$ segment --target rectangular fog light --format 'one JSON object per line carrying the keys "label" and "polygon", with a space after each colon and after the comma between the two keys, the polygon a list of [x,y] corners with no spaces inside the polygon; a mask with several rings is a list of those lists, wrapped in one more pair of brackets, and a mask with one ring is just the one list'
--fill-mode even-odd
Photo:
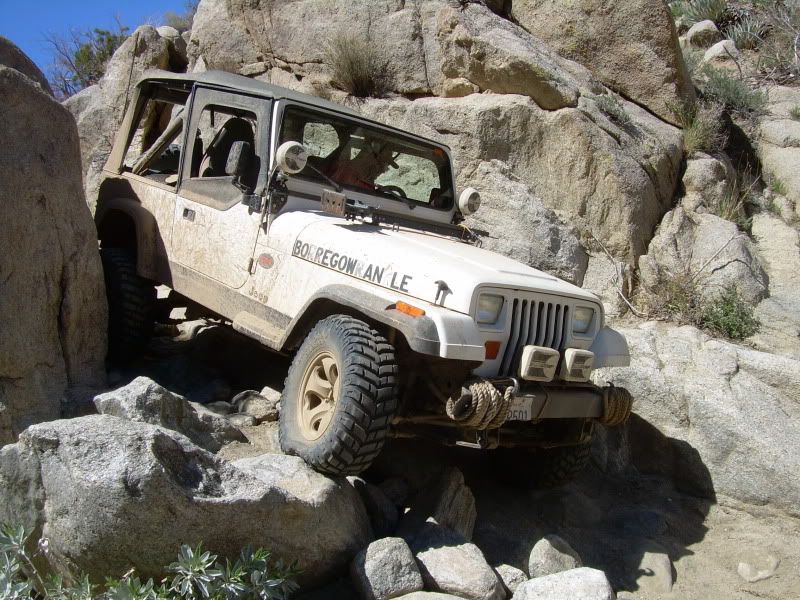
{"label": "rectangular fog light", "polygon": [[566,349],[564,356],[564,360],[561,372],[561,378],[566,381],[577,382],[583,382],[588,381],[593,367],[594,355],[592,352],[586,350],[572,349]]}
{"label": "rectangular fog light", "polygon": [[520,366],[519,376],[523,379],[531,381],[550,381],[553,379],[560,356],[559,352],[550,348],[535,346],[525,346],[523,350]]}

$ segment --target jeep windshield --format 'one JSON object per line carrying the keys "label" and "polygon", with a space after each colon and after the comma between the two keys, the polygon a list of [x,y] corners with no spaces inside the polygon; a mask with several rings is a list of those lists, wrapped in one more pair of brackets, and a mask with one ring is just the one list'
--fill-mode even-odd
{"label": "jeep windshield", "polygon": [[308,152],[308,165],[297,176],[325,183],[327,177],[345,189],[376,194],[413,206],[419,205],[442,210],[450,210],[455,202],[449,158],[442,148],[354,121],[290,105],[284,112],[279,143],[290,141],[302,142]]}

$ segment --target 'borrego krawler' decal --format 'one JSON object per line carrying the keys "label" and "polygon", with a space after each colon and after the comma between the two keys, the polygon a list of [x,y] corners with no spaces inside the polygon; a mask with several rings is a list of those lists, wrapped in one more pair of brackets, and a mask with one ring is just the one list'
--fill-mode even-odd
{"label": "'borrego krawler' decal", "polygon": [[408,293],[408,284],[412,281],[412,276],[394,271],[387,267],[372,263],[368,263],[340,252],[298,239],[293,246],[292,255],[337,271],[386,287]]}

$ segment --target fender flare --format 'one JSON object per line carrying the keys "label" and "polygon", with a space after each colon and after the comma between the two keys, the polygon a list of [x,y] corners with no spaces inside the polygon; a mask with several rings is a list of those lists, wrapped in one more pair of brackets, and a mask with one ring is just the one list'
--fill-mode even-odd
{"label": "fender flare", "polygon": [[297,331],[297,327],[303,318],[312,312],[315,304],[327,301],[349,308],[375,321],[393,328],[400,332],[405,338],[412,350],[419,353],[438,356],[440,352],[440,339],[436,323],[429,316],[414,317],[395,310],[386,310],[393,302],[379,296],[360,290],[354,293],[353,288],[338,284],[323,287],[308,299],[303,307],[288,326],[283,342],[285,345]]}
{"label": "fender flare", "polygon": [[140,275],[152,279],[156,277],[157,270],[156,259],[157,225],[155,217],[137,201],[129,198],[116,197],[103,201],[97,208],[95,215],[95,221],[99,235],[102,228],[103,221],[115,212],[122,213],[131,219],[134,225],[136,237],[137,263],[137,270]]}

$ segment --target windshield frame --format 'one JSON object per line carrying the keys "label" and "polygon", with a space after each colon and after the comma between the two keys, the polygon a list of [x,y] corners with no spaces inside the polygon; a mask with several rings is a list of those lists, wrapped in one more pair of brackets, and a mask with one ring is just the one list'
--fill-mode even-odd
{"label": "windshield frame", "polygon": [[[280,143],[287,111],[294,109],[322,119],[339,121],[344,125],[352,125],[373,131],[379,135],[396,139],[411,146],[426,148],[443,153],[443,168],[440,174],[440,184],[446,181],[452,193],[444,206],[436,206],[430,201],[421,201],[410,198],[403,198],[394,193],[337,182],[345,191],[355,194],[370,196],[391,201],[394,206],[414,209],[415,208],[430,210],[442,216],[453,214],[456,208],[456,185],[450,148],[445,145],[360,116],[355,116],[347,112],[340,112],[293,100],[285,100],[276,105],[272,144],[274,151]],[[324,178],[317,176],[293,175],[292,178],[311,184],[324,186],[328,185]],[[419,154],[409,153],[409,155],[423,156]],[[435,160],[431,158],[431,162],[435,165]]]}

